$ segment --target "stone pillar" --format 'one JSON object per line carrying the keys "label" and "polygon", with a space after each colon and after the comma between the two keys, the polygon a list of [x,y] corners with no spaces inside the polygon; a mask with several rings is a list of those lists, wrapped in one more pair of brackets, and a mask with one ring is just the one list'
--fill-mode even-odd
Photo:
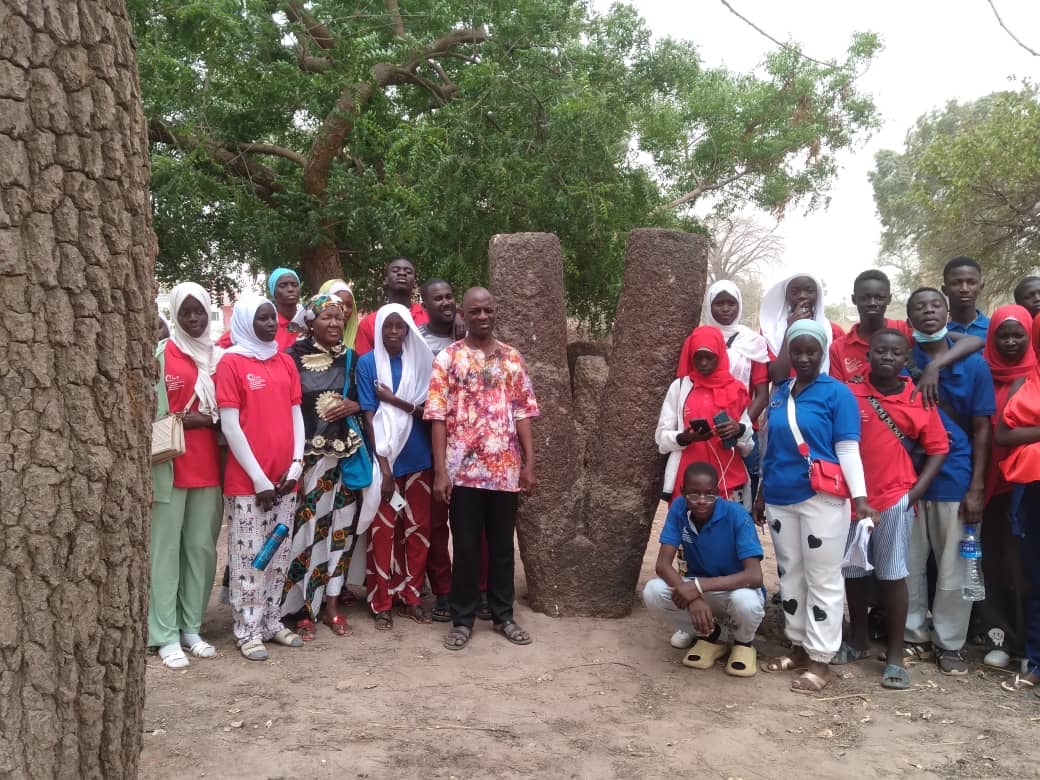
{"label": "stone pillar", "polygon": [[518,516],[518,533],[531,604],[537,610],[552,615],[564,614],[566,607],[558,594],[572,595],[573,588],[580,586],[578,561],[561,558],[561,545],[574,536],[575,504],[581,493],[574,488],[580,476],[576,425],[572,411],[571,386],[567,360],[567,330],[561,245],[555,235],[543,233],[495,235],[489,243],[489,286],[497,303],[496,333],[499,339],[517,348],[523,355],[533,382],[541,414],[532,424],[536,451],[536,490],[522,501]]}
{"label": "stone pillar", "polygon": [[520,350],[528,364],[542,415],[533,425],[537,460],[537,488],[521,505],[517,528],[532,608],[550,615],[624,616],[629,613],[660,490],[661,460],[653,441],[661,402],[673,377],[682,341],[698,321],[705,286],[707,243],[702,237],[674,231],[643,229],[630,234],[606,380],[582,458],[568,368],[562,260],[558,239],[548,234],[498,235],[489,243],[490,287],[497,300],[498,337]]}
{"label": "stone pillar", "polygon": [[708,243],[701,236],[653,228],[632,231],[627,244],[621,293],[615,319],[607,382],[602,392],[597,423],[588,438],[582,509],[584,534],[591,542],[591,555],[583,564],[587,578],[578,613],[618,618],[629,614],[661,487],[661,459],[653,439],[662,400],[674,376],[682,341],[699,321],[706,280]]}

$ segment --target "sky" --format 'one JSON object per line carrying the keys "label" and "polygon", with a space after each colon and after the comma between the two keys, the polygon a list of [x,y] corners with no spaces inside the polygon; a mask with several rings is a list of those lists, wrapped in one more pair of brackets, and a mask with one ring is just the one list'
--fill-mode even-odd
{"label": "sky", "polygon": [[[999,25],[987,0],[877,0],[869,3],[828,0],[728,0],[734,8],[777,40],[797,42],[805,54],[820,60],[842,59],[854,31],[874,31],[882,36],[884,47],[859,82],[861,90],[872,95],[881,115],[882,127],[866,142],[838,156],[841,169],[830,190],[830,207],[807,215],[793,208],[777,227],[786,245],[782,262],[764,274],[766,286],[797,272],[809,272],[823,278],[829,303],[848,298],[856,274],[876,264],[881,229],[867,177],[878,149],[901,150],[906,134],[919,116],[952,100],[967,101],[1001,89],[1015,88],[1009,77],[1040,79],[1040,60],[1018,46]],[[704,64],[740,71],[752,71],[775,45],[733,14],[719,0],[628,0],[641,14],[655,35],[686,39],[697,44]],[[1005,23],[1029,47],[1040,52],[1040,3],[1036,0],[992,0]],[[596,9],[607,9],[609,0],[593,0]],[[770,215],[760,214],[762,222],[772,223]]]}

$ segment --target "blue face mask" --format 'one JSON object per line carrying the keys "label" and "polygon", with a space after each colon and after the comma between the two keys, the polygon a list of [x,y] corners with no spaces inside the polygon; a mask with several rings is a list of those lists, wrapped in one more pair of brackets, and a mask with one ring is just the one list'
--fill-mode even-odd
{"label": "blue face mask", "polygon": [[945,339],[948,333],[948,328],[945,326],[932,335],[925,334],[916,329],[913,329],[913,338],[920,343],[933,343]]}

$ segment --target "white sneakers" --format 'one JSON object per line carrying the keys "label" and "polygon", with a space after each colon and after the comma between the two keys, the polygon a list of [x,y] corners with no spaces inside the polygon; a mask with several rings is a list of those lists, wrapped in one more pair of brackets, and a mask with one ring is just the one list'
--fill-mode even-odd
{"label": "white sneakers", "polygon": [[681,629],[675,631],[670,640],[671,646],[677,649],[685,649],[690,647],[694,641],[694,635]]}

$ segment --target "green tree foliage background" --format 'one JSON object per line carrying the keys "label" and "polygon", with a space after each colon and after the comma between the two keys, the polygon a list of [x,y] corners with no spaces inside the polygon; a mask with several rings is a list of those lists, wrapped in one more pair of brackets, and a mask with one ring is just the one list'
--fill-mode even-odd
{"label": "green tree foliage background", "polygon": [[985,269],[987,297],[992,302],[1010,300],[1012,287],[1020,278],[1035,271],[1040,263],[1040,98],[1035,84],[1026,81],[1018,91],[997,92],[968,103],[949,102],[943,109],[924,114],[908,134],[903,152],[879,151],[870,177],[883,230],[880,262],[896,267],[903,288],[940,281],[943,263],[956,255],[974,256]]}
{"label": "green tree foliage background", "polygon": [[690,208],[705,196],[723,213],[750,204],[778,213],[801,201],[810,209],[824,204],[836,152],[863,139],[878,124],[874,104],[856,89],[855,78],[881,47],[874,34],[855,35],[844,60],[823,66],[786,49],[769,56],[753,74],[703,67],[693,43],[665,38],[655,42],[637,12],[622,4],[600,14],[574,0],[195,0],[130,0],[138,42],[142,87],[152,149],[155,225],[160,245],[158,272],[164,282],[189,278],[224,286],[242,263],[256,269],[298,265],[311,285],[338,274],[355,280],[366,303],[378,299],[379,270],[387,258],[400,253],[417,258],[422,276],[443,275],[462,287],[485,278],[487,241],[495,232],[554,231],[564,246],[568,300],[572,313],[596,325],[612,317],[627,234],[634,226],[691,226]]}

